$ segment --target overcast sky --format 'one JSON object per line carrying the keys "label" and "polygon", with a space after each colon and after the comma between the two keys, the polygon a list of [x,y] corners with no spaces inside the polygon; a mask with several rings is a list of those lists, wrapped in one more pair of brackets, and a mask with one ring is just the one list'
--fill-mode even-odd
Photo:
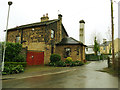
{"label": "overcast sky", "polygon": [[[63,18],[62,22],[64,26],[70,37],[72,37],[78,40],[79,40],[79,27],[80,29],[79,21],[83,19],[85,22],[85,43],[86,45],[93,44],[92,36],[94,32],[99,38],[100,36],[101,42],[103,38],[106,38],[107,40],[107,32],[110,27],[111,30],[111,11],[110,0],[10,0],[14,3],[11,5],[10,12],[9,23],[8,28],[12,28],[18,26],[32,23],[39,22],[44,13],[45,15],[47,12],[50,20],[59,18],[58,17],[58,10],[60,11],[59,14],[60,12],[63,16]],[[5,37],[5,33],[2,31],[6,29],[7,18],[8,8],[8,0],[0,0],[0,41],[3,41]],[[115,33],[115,38],[119,37],[118,36],[118,4],[114,2],[114,15]],[[117,3],[120,0],[116,0]]]}

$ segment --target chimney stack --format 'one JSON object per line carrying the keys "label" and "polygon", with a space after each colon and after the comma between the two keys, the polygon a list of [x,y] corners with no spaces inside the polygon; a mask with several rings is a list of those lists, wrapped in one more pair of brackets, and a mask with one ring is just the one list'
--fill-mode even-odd
{"label": "chimney stack", "polygon": [[80,41],[84,44],[85,44],[85,32],[84,27],[85,21],[83,20],[81,20],[79,21],[80,25],[79,38]]}
{"label": "chimney stack", "polygon": [[48,21],[49,20],[48,13],[46,13],[46,17],[44,14],[42,18],[41,16],[41,22]]}
{"label": "chimney stack", "polygon": [[58,19],[62,21],[62,15],[60,14],[58,14]]}

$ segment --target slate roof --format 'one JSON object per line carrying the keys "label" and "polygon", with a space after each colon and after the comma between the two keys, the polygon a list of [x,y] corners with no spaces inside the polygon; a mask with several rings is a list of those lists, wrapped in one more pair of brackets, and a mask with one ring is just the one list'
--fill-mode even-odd
{"label": "slate roof", "polygon": [[58,21],[58,19],[53,19],[55,20],[50,20],[42,22],[38,22],[29,24],[19,26],[14,28],[8,29],[9,30],[13,30],[20,29],[33,27],[45,25],[49,25],[50,24]]}
{"label": "slate roof", "polygon": [[[24,25],[23,25],[13,28],[7,30],[16,30],[21,29],[34,27],[47,25],[46,26],[48,25],[56,22],[60,20],[58,19],[53,19],[55,20],[50,20],[42,22],[38,22]],[[69,36],[64,27],[62,23],[62,30],[67,34],[65,35]],[[6,31],[5,29],[4,31]]]}
{"label": "slate roof", "polygon": [[78,41],[71,37],[65,37],[67,38],[63,38],[61,42],[60,42],[55,45],[80,45],[87,46],[82,43],[83,42]]}

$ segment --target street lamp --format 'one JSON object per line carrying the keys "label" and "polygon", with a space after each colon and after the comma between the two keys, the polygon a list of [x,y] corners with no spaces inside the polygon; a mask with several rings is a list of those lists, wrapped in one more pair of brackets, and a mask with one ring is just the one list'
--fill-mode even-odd
{"label": "street lamp", "polygon": [[7,36],[8,24],[9,18],[10,6],[12,5],[12,1],[9,1],[8,4],[9,5],[8,10],[7,23],[6,28],[6,32],[4,45],[3,57],[2,66],[2,72],[4,69],[4,65],[5,53],[6,46]]}

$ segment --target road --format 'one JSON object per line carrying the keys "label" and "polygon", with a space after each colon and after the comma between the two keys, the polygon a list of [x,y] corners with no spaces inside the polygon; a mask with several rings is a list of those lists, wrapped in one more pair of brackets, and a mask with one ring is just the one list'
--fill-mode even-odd
{"label": "road", "polygon": [[89,64],[87,64],[83,66],[77,67],[73,67],[73,70],[68,72],[59,73],[48,75],[32,77],[29,78],[19,79],[3,80],[3,85],[2,83],[3,88],[118,88],[118,77],[113,76],[107,73],[98,71],[99,70],[103,69],[103,68],[107,67],[107,61],[93,61]]}

